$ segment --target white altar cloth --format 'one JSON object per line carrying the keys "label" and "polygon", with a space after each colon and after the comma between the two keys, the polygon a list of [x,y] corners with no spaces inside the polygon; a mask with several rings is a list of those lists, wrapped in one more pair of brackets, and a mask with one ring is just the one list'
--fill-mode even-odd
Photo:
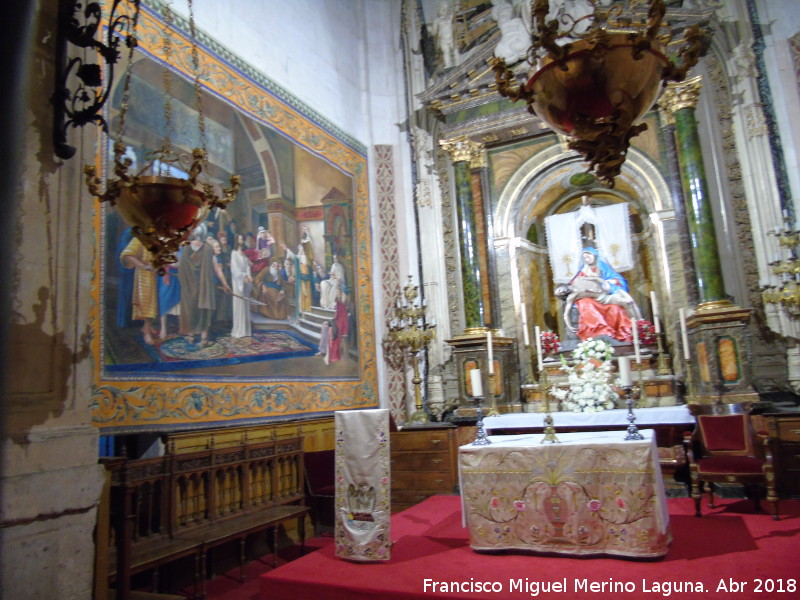
{"label": "white altar cloth", "polygon": [[[551,413],[554,427],[587,427],[628,426],[627,409],[612,409],[593,413],[557,412]],[[637,426],[650,426],[668,424],[694,424],[695,420],[689,411],[687,404],[677,406],[634,409],[635,422]],[[546,413],[509,413],[484,418],[484,427],[487,432],[504,429],[544,428],[543,421]]]}

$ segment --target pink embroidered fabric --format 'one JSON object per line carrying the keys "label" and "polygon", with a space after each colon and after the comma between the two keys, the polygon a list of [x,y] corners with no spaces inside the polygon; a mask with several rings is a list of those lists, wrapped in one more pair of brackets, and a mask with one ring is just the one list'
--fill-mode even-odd
{"label": "pink embroidered fabric", "polygon": [[646,558],[666,556],[671,538],[663,484],[653,430],[642,430],[644,441],[624,441],[625,432],[602,432],[557,434],[560,443],[543,445],[541,435],[490,436],[492,443],[486,446],[464,445],[459,450],[459,460],[464,522],[469,529],[471,547],[476,550],[522,550],[535,552],[586,555],[594,554]]}

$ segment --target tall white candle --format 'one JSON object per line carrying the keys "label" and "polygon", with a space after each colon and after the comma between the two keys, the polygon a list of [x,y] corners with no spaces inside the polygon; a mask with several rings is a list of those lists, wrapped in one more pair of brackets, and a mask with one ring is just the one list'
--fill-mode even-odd
{"label": "tall white candle", "polygon": [[539,371],[541,371],[543,367],[543,352],[541,338],[541,331],[539,326],[535,326],[535,338],[537,358],[537,366]]}
{"label": "tall white candle", "polygon": [[638,328],[638,320],[632,320],[632,327],[634,350],[636,363],[639,364],[641,363],[640,347],[639,343]]}
{"label": "tall white candle", "polygon": [[621,386],[631,386],[632,384],[631,372],[630,357],[623,356],[618,359],[618,364],[620,383]]}
{"label": "tall white candle", "polygon": [[655,291],[651,291],[650,294],[651,304],[652,308],[654,325],[656,334],[660,334],[661,330],[660,325],[660,314],[656,296]]}
{"label": "tall white candle", "polygon": [[472,397],[478,397],[483,396],[482,383],[481,373],[480,369],[472,369],[469,371],[471,386]]}
{"label": "tall white candle", "polygon": [[524,346],[527,347],[530,345],[526,309],[526,304],[523,302],[521,305],[521,312],[522,322],[523,336]]}
{"label": "tall white candle", "polygon": [[488,372],[490,375],[494,373],[493,358],[493,353],[492,334],[491,330],[487,330],[487,340],[488,362]]}
{"label": "tall white candle", "polygon": [[681,333],[682,344],[684,353],[684,359],[689,362],[690,359],[690,352],[689,347],[687,330],[686,323],[686,316],[684,308],[679,308],[679,317]]}

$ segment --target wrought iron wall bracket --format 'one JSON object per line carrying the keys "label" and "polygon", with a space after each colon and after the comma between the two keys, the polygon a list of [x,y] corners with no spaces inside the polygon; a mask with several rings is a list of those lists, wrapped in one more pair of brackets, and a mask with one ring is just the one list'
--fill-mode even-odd
{"label": "wrought iron wall bracket", "polygon": [[[61,0],[59,4],[56,45],[55,90],[51,100],[54,106],[53,119],[54,153],[61,159],[70,159],[77,149],[67,143],[67,133],[70,128],[80,127],[93,122],[107,132],[109,128],[101,111],[110,94],[114,78],[114,66],[120,58],[119,44],[123,43],[129,48],[136,46],[135,29],[139,14],[140,0],[113,0],[108,18],[108,26],[103,37],[102,3],[97,1]],[[84,56],[71,56],[74,47],[85,50]],[[117,14],[121,4],[126,4],[131,7],[122,14]]]}

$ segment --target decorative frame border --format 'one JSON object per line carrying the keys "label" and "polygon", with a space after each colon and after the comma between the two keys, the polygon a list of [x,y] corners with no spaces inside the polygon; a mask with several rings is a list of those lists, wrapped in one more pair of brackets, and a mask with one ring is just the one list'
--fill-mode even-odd
{"label": "decorative frame border", "polygon": [[[378,407],[376,349],[371,278],[371,238],[366,148],[338,130],[293,97],[204,35],[199,33],[197,43],[204,90],[260,123],[274,129],[351,176],[354,182],[353,214],[355,287],[359,342],[359,376],[353,380],[313,380],[268,382],[224,380],[216,381],[198,377],[198,381],[171,381],[169,377],[128,381],[109,378],[102,370],[103,251],[95,252],[91,293],[92,351],[95,363],[90,405],[92,423],[107,433],[138,432],[257,422],[261,420],[307,416],[343,409]],[[139,51],[163,63],[160,5],[141,6],[137,34]],[[173,18],[172,61],[170,68],[188,78],[192,72],[191,42],[186,32],[189,24],[176,14]],[[100,249],[104,247],[104,207],[97,206],[93,223]],[[100,144],[98,158],[100,163],[105,144]]]}

